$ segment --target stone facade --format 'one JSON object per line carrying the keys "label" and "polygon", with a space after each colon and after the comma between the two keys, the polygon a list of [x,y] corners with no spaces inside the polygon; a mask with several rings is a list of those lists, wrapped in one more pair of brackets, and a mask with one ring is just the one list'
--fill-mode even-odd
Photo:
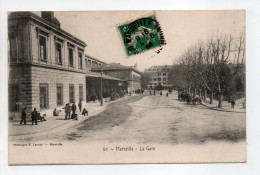
{"label": "stone facade", "polygon": [[[41,112],[45,112],[52,111],[55,107],[62,106],[69,102],[69,85],[74,85],[74,89],[70,91],[74,92],[74,102],[78,103],[81,100],[85,101],[86,89],[86,74],[88,71],[84,64],[84,49],[86,45],[84,42],[64,31],[50,21],[44,19],[30,12],[16,12],[10,14],[8,22],[9,44],[10,51],[9,58],[9,109],[13,118],[18,116],[22,109],[26,106],[29,112],[34,108]],[[58,106],[57,99],[57,86],[61,86],[60,98],[61,99]],[[81,98],[79,98],[79,85],[81,89]],[[15,115],[12,115],[14,113],[19,113]]]}
{"label": "stone facade", "polygon": [[153,89],[157,89],[159,85],[163,89],[171,87],[171,86],[168,82],[168,80],[169,72],[172,67],[172,65],[166,65],[164,66],[153,66],[148,69],[145,69],[144,74],[149,77],[150,77],[150,81],[149,84],[145,85],[147,86],[147,88]]}
{"label": "stone facade", "polygon": [[[63,70],[52,69],[43,67],[33,66],[31,67],[32,89],[32,107],[37,107],[35,108],[40,109],[40,98],[39,93],[40,95],[39,88],[40,84],[46,84],[48,87],[48,91],[49,101],[48,108],[53,109],[58,106],[57,103],[57,84],[62,85],[63,89],[63,105],[69,103],[69,84],[74,85],[74,92],[75,102],[77,105],[80,100],[81,99],[84,103],[85,99],[85,93],[86,85],[85,74],[83,73],[72,72]],[[80,99],[79,95],[79,88],[80,84],[83,88],[83,95]]]}

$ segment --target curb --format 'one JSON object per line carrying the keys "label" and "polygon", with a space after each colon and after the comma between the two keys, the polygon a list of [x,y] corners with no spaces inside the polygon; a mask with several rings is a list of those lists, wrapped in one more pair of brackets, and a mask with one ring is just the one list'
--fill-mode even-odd
{"label": "curb", "polygon": [[202,103],[198,103],[202,105],[203,105],[203,106],[208,108],[212,110],[220,111],[224,112],[228,112],[241,113],[247,113],[245,112],[233,111],[225,110],[214,107],[210,107]]}

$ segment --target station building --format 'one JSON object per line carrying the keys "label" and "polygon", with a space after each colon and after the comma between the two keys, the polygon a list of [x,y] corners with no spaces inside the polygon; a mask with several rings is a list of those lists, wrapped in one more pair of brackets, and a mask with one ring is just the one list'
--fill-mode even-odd
{"label": "station building", "polygon": [[93,67],[91,70],[94,72],[102,72],[106,75],[107,75],[118,78],[125,81],[121,86],[122,88],[127,87],[127,91],[130,92],[132,92],[139,89],[140,91],[141,87],[141,72],[139,71],[134,67],[125,66],[121,65],[118,63],[113,63],[100,67]]}
{"label": "station building", "polygon": [[[91,68],[105,66],[105,63],[89,56],[85,55],[86,43],[69,33],[61,29],[59,21],[54,16],[54,12],[42,12],[41,17],[31,12],[11,12],[8,17],[8,35],[9,57],[9,73],[8,77],[9,91],[9,112],[12,117],[20,117],[21,110],[25,107],[29,110],[35,108],[42,112],[51,111],[55,108],[62,107],[67,103],[77,103],[81,101],[85,103],[88,95],[100,94],[101,81],[103,80],[105,87],[110,87],[109,90],[115,90],[125,81],[118,78],[93,72],[90,72]],[[103,92],[108,89],[103,88]],[[92,83],[96,82],[95,87]]]}

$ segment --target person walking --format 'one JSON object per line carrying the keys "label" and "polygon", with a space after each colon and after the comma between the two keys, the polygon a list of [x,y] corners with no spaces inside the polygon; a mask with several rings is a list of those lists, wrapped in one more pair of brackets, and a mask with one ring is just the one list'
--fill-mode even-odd
{"label": "person walking", "polygon": [[20,123],[20,126],[23,122],[25,126],[26,124],[26,114],[27,116],[26,112],[26,108],[27,107],[23,108],[21,118],[22,119]]}
{"label": "person walking", "polygon": [[82,106],[82,102],[80,101],[78,105],[80,111],[81,113]]}
{"label": "person walking", "polygon": [[32,125],[35,123],[37,126],[37,119],[38,111],[37,113],[36,108],[34,108],[34,110],[31,114],[32,121]]}
{"label": "person walking", "polygon": [[166,94],[166,97],[168,97],[168,91]]}
{"label": "person walking", "polygon": [[70,108],[69,104],[65,104],[67,105],[63,108],[65,108],[65,113],[66,115],[64,120],[68,120],[67,119],[69,120],[70,118],[71,106]]}
{"label": "person walking", "polygon": [[235,109],[234,108],[235,104],[235,100],[233,99],[232,98],[231,104],[231,108]]}
{"label": "person walking", "polygon": [[155,95],[155,89],[153,94]]}

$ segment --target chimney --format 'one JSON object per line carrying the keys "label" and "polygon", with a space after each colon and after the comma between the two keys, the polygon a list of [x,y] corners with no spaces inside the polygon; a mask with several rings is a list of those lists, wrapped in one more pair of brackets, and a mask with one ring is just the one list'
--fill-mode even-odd
{"label": "chimney", "polygon": [[60,28],[60,23],[57,18],[54,17],[54,12],[52,11],[42,11],[41,14],[42,18],[50,22],[56,26],[56,27]]}
{"label": "chimney", "polygon": [[43,11],[41,12],[42,18],[44,18],[46,20],[53,19],[54,17],[54,12],[52,11]]}

